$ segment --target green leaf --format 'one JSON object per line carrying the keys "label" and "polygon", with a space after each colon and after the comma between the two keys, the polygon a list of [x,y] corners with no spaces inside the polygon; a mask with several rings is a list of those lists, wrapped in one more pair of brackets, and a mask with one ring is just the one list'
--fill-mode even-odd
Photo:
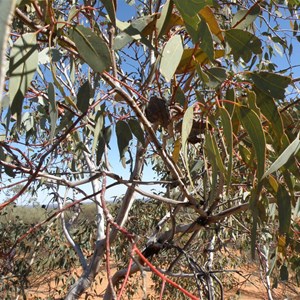
{"label": "green leaf", "polygon": [[225,81],[227,77],[227,73],[225,68],[224,68],[214,67],[216,68],[211,68],[205,71],[209,78],[209,82],[207,82],[207,86],[211,88],[216,88]]}
{"label": "green leaf", "polygon": [[173,7],[173,1],[171,0],[167,0],[165,4],[163,6],[160,17],[159,18],[156,23],[156,29],[158,37],[161,37],[164,33],[168,25],[169,21],[170,20]]}
{"label": "green leaf", "polygon": [[88,80],[87,81],[86,80],[82,86],[80,86],[80,87],[77,94],[77,102],[76,104],[78,109],[82,112],[86,112],[89,107],[89,101],[92,96],[91,92],[92,93],[90,84]]}
{"label": "green leaf", "polygon": [[226,41],[229,45],[231,47],[231,51],[234,57],[235,62],[236,61],[240,58],[242,58],[246,63],[250,61],[252,54],[260,54],[262,53],[261,42],[256,36],[249,32],[238,29],[230,29],[225,32],[225,37]]}
{"label": "green leaf", "polygon": [[53,84],[49,82],[48,86],[48,90],[49,106],[49,112],[51,128],[50,133],[50,140],[52,141],[53,138],[55,134],[56,128],[56,124],[58,116],[57,107],[55,97],[55,89]]}
{"label": "green leaf", "polygon": [[279,233],[280,235],[287,234],[289,233],[291,222],[291,198],[288,192],[283,185],[280,185],[277,192],[277,201],[278,209],[279,229]]}
{"label": "green leaf", "polygon": [[202,50],[206,53],[209,59],[212,60],[214,59],[214,48],[212,36],[211,32],[206,21],[201,19],[199,29],[201,40],[200,46]]}
{"label": "green leaf", "polygon": [[135,40],[137,41],[142,40],[140,41],[149,47],[152,48],[152,46],[150,42],[144,37],[142,33],[143,31],[146,27],[148,25],[154,21],[156,17],[155,15],[149,15],[137,19],[132,21],[131,23],[127,22],[123,22],[118,20],[116,22],[117,27],[122,31],[115,37],[114,42],[114,48],[115,50],[119,50],[126,46],[129,43]]}
{"label": "green leaf", "polygon": [[262,113],[270,123],[279,142],[280,142],[281,139],[284,132],[283,125],[283,121],[273,98],[263,92],[255,87],[253,89],[256,94],[256,101],[257,105]]}
{"label": "green leaf", "polygon": [[117,141],[120,155],[120,159],[122,160],[123,167],[125,167],[124,155],[128,148],[129,143],[132,138],[132,134],[130,128],[126,122],[124,121],[118,121],[116,124],[116,129]]}
{"label": "green leaf", "polygon": [[185,162],[187,168],[188,178],[192,185],[193,187],[193,182],[191,176],[189,167],[188,154],[188,150],[187,152],[188,147],[187,142],[189,135],[192,129],[193,123],[194,112],[194,107],[193,105],[189,107],[188,107],[184,114],[182,122],[181,137],[181,146],[183,150],[183,154]]}
{"label": "green leaf", "polygon": [[112,126],[108,126],[104,128],[102,134],[99,139],[98,146],[97,145],[96,161],[97,165],[99,165],[101,161],[103,154],[105,150],[105,146],[107,146],[109,149],[109,144],[112,132],[111,127]]}
{"label": "green leaf", "polygon": [[10,0],[12,1],[1,1],[0,20],[0,95],[2,95],[5,77],[5,63],[6,59],[5,57],[7,45],[8,35],[9,37],[10,24],[12,20],[12,17],[16,2],[15,0]]}
{"label": "green leaf", "polygon": [[140,125],[139,121],[136,119],[129,119],[128,121],[128,125],[129,125],[132,132],[137,139],[143,146],[145,145],[145,141],[144,132]]}
{"label": "green leaf", "polygon": [[102,138],[102,131],[104,123],[104,120],[102,111],[98,111],[95,118],[95,122],[94,137],[92,147],[92,154],[94,154],[98,141],[98,140]]}
{"label": "green leaf", "polygon": [[262,178],[264,178],[276,171],[280,168],[285,164],[287,163],[287,162],[291,157],[296,155],[300,148],[300,142],[299,135],[300,135],[299,132],[296,138],[282,153],[275,161],[270,167],[264,174]]}
{"label": "green leaf", "polygon": [[77,25],[70,29],[69,34],[70,38],[74,41],[80,55],[91,68],[96,72],[102,73],[110,67],[112,63],[110,52],[108,47],[104,40],[89,28],[87,28],[82,25]]}
{"label": "green leaf", "polygon": [[215,163],[219,170],[224,174],[226,173],[226,171],[221,157],[220,152],[217,145],[214,135],[213,135],[209,132],[208,131],[205,135],[205,142],[206,150],[208,151],[211,163]]}
{"label": "green leaf", "polygon": [[245,29],[251,25],[259,15],[261,11],[259,5],[254,4],[249,10],[244,10],[242,9],[237,12],[234,16],[232,20],[232,25],[231,27],[235,29],[241,29],[241,30]]}
{"label": "green leaf", "polygon": [[160,71],[161,73],[165,78],[167,82],[169,82],[175,73],[176,70],[180,62],[183,52],[183,48],[182,39],[180,35],[175,35],[168,41],[163,50],[162,55],[160,67]]}
{"label": "green leaf", "polygon": [[263,130],[260,120],[258,116],[254,111],[249,108],[245,106],[240,106],[237,110],[239,118],[243,126],[247,132],[252,142],[253,147],[255,151],[257,162],[257,177],[260,181],[265,171],[266,142],[265,137]]}
{"label": "green leaf", "polygon": [[116,1],[110,0],[101,0],[109,16],[110,20],[115,27],[116,25],[116,9],[115,5]]}
{"label": "green leaf", "polygon": [[230,116],[228,112],[225,108],[221,107],[219,109],[221,117],[221,121],[223,126],[223,130],[226,142],[227,147],[227,151],[229,158],[226,177],[227,191],[228,191],[230,184],[232,174],[233,158],[233,131],[232,124]]}
{"label": "green leaf", "polygon": [[[228,100],[228,101],[224,101],[224,106],[231,116],[233,115],[235,105],[234,104],[235,101],[236,103],[236,91],[234,87],[229,87],[226,91],[226,98],[224,99]],[[230,101],[233,102],[233,103],[227,102]]]}
{"label": "green leaf", "polygon": [[11,108],[12,114],[16,113],[20,114],[21,113],[23,101],[27,90],[32,80],[38,65],[38,54],[36,40],[36,33],[26,33],[19,37],[12,47],[10,55],[9,74],[10,79],[9,82],[9,92],[11,104]]}
{"label": "green leaf", "polygon": [[[181,134],[182,140],[182,146],[184,150],[185,148],[186,150],[187,141],[192,128],[193,122],[194,112],[193,114],[194,107],[190,105],[184,114],[182,124]],[[186,151],[185,150],[182,152],[186,153]]]}
{"label": "green leaf", "polygon": [[290,77],[286,76],[279,75],[274,73],[266,72],[261,72],[257,73],[251,73],[250,76],[254,83],[257,88],[266,94],[276,99],[283,99],[285,94],[285,90],[289,84],[291,84],[292,80]]}
{"label": "green leaf", "polygon": [[198,14],[200,10],[206,6],[207,5],[213,5],[213,0],[191,0],[187,3],[186,1],[178,0],[174,0],[174,2],[177,8],[183,17],[192,17]]}

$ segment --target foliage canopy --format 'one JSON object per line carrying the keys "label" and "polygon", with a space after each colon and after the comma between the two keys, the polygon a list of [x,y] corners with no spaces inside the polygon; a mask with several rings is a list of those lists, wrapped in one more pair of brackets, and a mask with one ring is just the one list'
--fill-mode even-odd
{"label": "foliage canopy", "polygon": [[[226,264],[219,263],[216,257],[225,258],[220,250],[227,247],[251,252],[253,259],[257,254],[261,260],[268,297],[272,298],[272,281],[286,280],[290,272],[300,279],[299,231],[300,225],[299,177],[299,69],[295,60],[299,46],[299,3],[295,1],[217,1],[209,0],[187,1],[174,0],[160,1],[100,1],[21,0],[1,2],[0,20],[6,20],[1,29],[1,60],[0,83],[2,87],[0,161],[3,191],[19,185],[14,194],[0,204],[4,210],[26,192],[39,197],[43,191],[50,195],[57,208],[40,221],[13,237],[10,246],[5,249],[0,248],[2,261],[9,260],[13,264],[14,253],[35,235],[52,233],[51,225],[61,218],[60,235],[72,248],[72,263],[82,265],[82,275],[73,282],[68,282],[64,291],[64,299],[76,299],[88,289],[98,273],[104,256],[109,271],[111,256],[132,275],[144,268],[169,283],[161,293],[179,293],[176,299],[187,296],[191,299],[221,297],[224,289],[215,270],[224,268]],[[81,214],[80,203],[92,200],[97,214],[92,215],[86,243],[82,242],[82,232],[75,221]],[[126,272],[120,270],[113,275],[106,290],[105,299],[114,299]],[[107,190],[116,185],[124,185],[128,189],[115,206],[107,205],[105,196]],[[143,170],[147,165],[152,167],[156,180],[149,182],[143,181]],[[129,178],[123,178],[111,166],[112,161],[129,170]],[[119,16],[125,9],[136,12],[123,22]],[[41,250],[37,245],[27,251],[32,254]],[[150,192],[145,185],[153,185],[155,190]],[[44,267],[51,267],[51,256]],[[81,227],[89,221],[83,217]],[[112,146],[116,140],[118,151]],[[26,294],[24,285],[20,290]],[[64,248],[66,254],[71,248]],[[144,197],[143,201],[134,200]]]}

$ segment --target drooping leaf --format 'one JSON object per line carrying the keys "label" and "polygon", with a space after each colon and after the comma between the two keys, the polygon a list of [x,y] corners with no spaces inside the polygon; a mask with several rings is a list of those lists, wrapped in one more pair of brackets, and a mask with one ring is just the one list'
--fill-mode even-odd
{"label": "drooping leaf", "polygon": [[292,81],[290,77],[268,72],[262,71],[264,72],[251,73],[250,76],[254,83],[257,88],[266,94],[276,99],[280,99],[284,98],[285,90],[289,84],[291,84]]}
{"label": "drooping leaf", "polygon": [[276,195],[278,208],[279,230],[279,235],[287,234],[289,233],[291,222],[291,197],[288,192],[283,185],[280,185],[279,187]]}
{"label": "drooping leaf", "polygon": [[36,40],[36,33],[26,33],[19,37],[13,46],[10,54],[9,75],[10,78],[9,83],[9,92],[11,104],[11,110],[12,114],[16,113],[20,114],[21,113],[23,101],[27,90],[32,80],[38,65],[38,54]]}
{"label": "drooping leaf", "polygon": [[86,112],[89,106],[89,101],[92,96],[91,93],[91,87],[89,81],[87,81],[89,80],[85,81],[83,85],[81,86],[80,87],[77,94],[77,102],[76,104],[78,109],[82,112]]}
{"label": "drooping leaf", "polygon": [[116,0],[112,0],[108,1],[106,0],[101,0],[109,16],[110,20],[115,27],[116,25],[116,6],[117,2]]}
{"label": "drooping leaf", "polygon": [[262,47],[261,40],[251,33],[247,31],[245,31],[238,29],[231,29],[226,31],[225,32],[225,37],[226,41],[229,45],[231,47],[231,51],[234,57],[235,62],[236,61],[240,58],[242,58],[246,63],[250,61],[252,54],[261,54],[262,52]]}
{"label": "drooping leaf", "polygon": [[214,47],[212,35],[207,23],[206,22],[205,20],[201,20],[199,27],[200,36],[201,40],[200,45],[201,49],[206,53],[210,61],[211,59],[211,62],[214,58]]}
{"label": "drooping leaf", "polygon": [[104,123],[104,119],[103,114],[101,111],[98,111],[95,118],[95,122],[94,137],[92,147],[92,154],[94,154],[97,145],[99,140],[102,138],[102,131]]}
{"label": "drooping leaf", "polygon": [[181,14],[184,20],[184,23],[187,31],[191,37],[192,40],[194,44],[198,43],[200,38],[200,28],[199,30],[200,22],[201,20],[199,15],[198,14],[192,17],[185,15],[183,15]]}
{"label": "drooping leaf", "polygon": [[209,79],[210,80],[206,83],[208,87],[212,88],[216,88],[217,87],[225,81],[227,77],[227,73],[225,68],[215,67],[216,68],[211,68],[205,71],[205,74],[208,75]]}
{"label": "drooping leaf", "polygon": [[201,19],[205,20],[205,21],[209,28],[212,34],[214,34],[222,43],[224,40],[224,38],[220,27],[217,20],[215,14],[210,7],[211,6],[205,6],[205,7],[201,9],[199,13],[201,17]]}
{"label": "drooping leaf", "polygon": [[132,138],[132,134],[130,128],[126,122],[121,120],[116,123],[116,129],[117,141],[120,155],[120,159],[122,162],[123,167],[125,167],[125,163],[124,156],[126,151],[127,151],[129,143]]}
{"label": "drooping leaf", "polygon": [[158,37],[162,36],[164,33],[168,23],[171,17],[172,10],[173,6],[173,4],[172,0],[167,0],[162,9],[161,14],[159,18],[156,23],[156,29]]}
{"label": "drooping leaf", "polygon": [[128,125],[129,125],[132,132],[139,142],[143,145],[145,145],[145,140],[144,133],[143,129],[142,129],[140,124],[137,119],[134,119],[132,118],[128,120]]}
{"label": "drooping leaf", "polygon": [[89,28],[85,27],[82,25],[76,25],[70,29],[69,34],[70,38],[74,41],[80,55],[91,68],[96,72],[101,73],[109,68],[112,64],[110,52],[108,47],[104,40]]}
{"label": "drooping leaf", "polygon": [[183,52],[183,48],[182,39],[180,35],[175,35],[168,41],[163,50],[162,55],[160,67],[160,71],[167,81],[169,82],[175,73],[181,59]]}
{"label": "drooping leaf", "polygon": [[234,16],[232,20],[232,25],[231,27],[235,29],[241,29],[241,30],[245,29],[251,25],[259,15],[261,11],[260,8],[260,6],[255,3],[252,7],[247,10],[242,9],[237,12]]}
{"label": "drooping leaf", "polygon": [[100,163],[105,150],[106,145],[109,149],[109,144],[111,137],[112,131],[111,126],[108,126],[104,128],[102,133],[99,137],[98,146],[97,144],[96,160],[98,166]]}
{"label": "drooping leaf", "polygon": [[230,115],[231,116],[233,115],[234,109],[234,104],[236,101],[236,91],[234,87],[229,87],[226,91],[226,97],[224,103],[224,105],[226,109]]}
{"label": "drooping leaf", "polygon": [[208,131],[205,135],[205,143],[206,149],[210,155],[209,154],[210,160],[210,162],[214,161],[214,162],[220,171],[221,172],[225,175],[226,171],[221,157],[219,149],[218,149],[216,141],[214,135],[213,135],[209,132]]}
{"label": "drooping leaf", "polygon": [[238,116],[243,126],[247,132],[252,142],[253,148],[255,149],[255,153],[257,161],[257,177],[260,181],[265,171],[265,166],[266,146],[266,142],[265,137],[261,123],[259,118],[255,112],[249,108],[245,106],[241,106],[237,108]]}
{"label": "drooping leaf", "polygon": [[256,102],[261,112],[266,118],[270,123],[279,142],[280,142],[281,139],[284,132],[283,125],[283,121],[281,116],[275,103],[273,98],[268,95],[264,93],[260,90],[254,87],[253,91],[254,90],[256,94]]}
{"label": "drooping leaf", "polygon": [[188,154],[188,148],[187,141],[190,133],[192,129],[193,123],[194,111],[194,107],[193,105],[189,107],[188,107],[184,114],[182,123],[181,136],[181,148],[182,146],[184,160],[187,167],[187,174],[190,181],[193,187],[193,182],[191,176],[189,167]]}
{"label": "drooping leaf", "polygon": [[[190,106],[186,111],[184,114],[182,124],[181,134],[182,144],[183,149],[187,149],[186,148],[187,141],[193,125],[193,120],[194,112],[193,114],[194,107],[192,106]],[[184,151],[185,153],[185,150]]]}
{"label": "drooping leaf", "polygon": [[263,178],[267,177],[267,176],[276,171],[280,168],[285,164],[286,164],[289,159],[293,156],[296,155],[300,148],[300,145],[299,132],[297,136],[295,139],[282,153],[273,163],[265,173],[264,172]]}
{"label": "drooping leaf", "polygon": [[50,125],[51,125],[50,136],[50,140],[52,140],[55,134],[56,128],[56,124],[58,116],[57,106],[55,96],[55,89],[53,84],[51,83],[49,83],[48,85],[48,89],[49,107]]}
{"label": "drooping leaf", "polygon": [[[184,49],[182,57],[175,74],[179,74],[193,71],[198,64],[203,65],[209,63],[209,59],[206,53],[201,49]],[[215,59],[219,58],[224,56],[225,53],[224,50],[215,50],[214,55]]]}
{"label": "drooping leaf", "polygon": [[221,107],[219,109],[220,113],[223,130],[226,142],[228,156],[229,156],[227,171],[226,177],[227,191],[228,191],[230,184],[232,174],[233,158],[233,130],[230,116],[228,112],[225,108]]}
{"label": "drooping leaf", "polygon": [[2,95],[5,77],[5,67],[4,67],[6,59],[5,56],[7,44],[7,41],[9,33],[10,24],[12,20],[12,15],[15,7],[16,1],[14,0],[10,0],[12,1],[1,1],[0,20],[0,95]]}

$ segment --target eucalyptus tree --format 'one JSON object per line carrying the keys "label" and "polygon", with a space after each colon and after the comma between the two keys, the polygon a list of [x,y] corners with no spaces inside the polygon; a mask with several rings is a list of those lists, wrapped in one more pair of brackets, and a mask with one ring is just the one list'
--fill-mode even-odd
{"label": "eucalyptus tree", "polygon": [[[63,235],[76,254],[82,269],[81,275],[65,292],[65,299],[77,299],[90,287],[102,267],[104,256],[109,281],[104,299],[115,299],[122,280],[137,272],[151,272],[163,280],[162,294],[170,292],[178,298],[186,296],[192,299],[223,297],[223,286],[219,278],[224,267],[221,248],[250,249],[253,258],[259,255],[268,297],[272,298],[272,280],[287,279],[291,267],[299,275],[299,188],[299,83],[296,53],[299,48],[299,5],[296,0],[282,1],[218,1],[208,0],[186,1],[175,0],[131,1],[54,1],[23,0],[1,3],[1,53],[2,61],[0,78],[2,83],[0,162],[2,177],[13,185],[24,184],[18,192],[0,205],[2,209],[28,190],[39,195],[41,190],[46,190],[58,204],[56,212],[15,240],[9,253],[30,235],[60,217]],[[80,214],[79,203],[93,201],[95,208],[94,248],[89,258],[85,255],[84,244],[78,243],[71,222],[66,222],[65,211],[76,206],[75,217]],[[109,188],[123,185],[126,190],[113,212],[105,199]],[[154,181],[145,181],[142,174],[146,166],[152,166]],[[120,264],[125,261],[124,268],[110,274],[111,257]],[[123,178],[112,164],[129,170],[129,178]],[[153,185],[151,193],[145,185]],[[118,158],[113,145],[116,141]],[[9,186],[3,182],[1,189]]]}

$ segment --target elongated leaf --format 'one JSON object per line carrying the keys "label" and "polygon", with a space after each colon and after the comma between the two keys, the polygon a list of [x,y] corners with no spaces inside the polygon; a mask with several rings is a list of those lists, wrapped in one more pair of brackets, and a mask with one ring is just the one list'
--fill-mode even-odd
{"label": "elongated leaf", "polygon": [[221,172],[225,175],[226,171],[221,157],[219,149],[218,149],[216,141],[214,136],[209,132],[208,131],[205,135],[205,143],[207,151],[210,153],[210,161],[215,161],[216,165],[220,171]]}
{"label": "elongated leaf", "polygon": [[283,235],[284,234],[288,234],[289,232],[291,221],[291,198],[288,192],[285,188],[284,186],[280,185],[278,189],[277,196],[278,213],[279,221],[279,234]]}
{"label": "elongated leaf", "polygon": [[103,131],[99,136],[99,140],[97,148],[96,159],[97,165],[99,165],[101,161],[103,154],[105,150],[105,146],[109,147],[110,149],[109,144],[111,137],[112,131],[111,126],[108,126],[104,128]]}
{"label": "elongated leaf", "polygon": [[285,90],[289,84],[291,84],[292,81],[290,77],[268,72],[261,72],[257,73],[251,73],[251,75],[250,76],[257,88],[266,94],[272,97],[277,99],[281,99],[284,98]]}
{"label": "elongated leaf", "polygon": [[188,154],[188,148],[187,141],[193,125],[194,109],[193,105],[189,107],[188,108],[183,117],[181,133],[181,142],[183,153],[183,155],[187,170],[187,174],[193,188],[193,182],[191,176],[189,167]]}
{"label": "elongated leaf", "polygon": [[259,118],[256,113],[252,110],[245,106],[240,106],[237,111],[238,111],[238,116],[243,126],[247,132],[252,142],[253,147],[255,151],[257,162],[257,177],[260,181],[265,171],[265,167],[266,143],[265,137],[261,123]]}
{"label": "elongated leaf", "polygon": [[1,1],[0,20],[0,95],[2,95],[3,88],[5,77],[5,63],[6,59],[5,56],[10,26],[12,19],[12,17],[16,2],[15,0],[10,0],[12,1]]}
{"label": "elongated leaf", "polygon": [[53,84],[51,83],[50,82],[48,86],[48,90],[49,106],[49,112],[51,128],[50,133],[50,140],[52,140],[55,134],[56,128],[56,124],[58,116],[56,101],[55,96],[55,89]]}
{"label": "elongated leaf", "polygon": [[260,8],[260,6],[255,3],[249,10],[244,10],[242,9],[237,12],[234,16],[232,20],[232,28],[244,30],[242,29],[245,29],[251,25],[259,15],[261,11]]}
{"label": "elongated leaf", "polygon": [[26,33],[18,38],[14,44],[11,51],[10,56],[10,63],[8,72],[10,77],[9,84],[9,92],[11,104],[11,108],[12,114],[16,113],[20,114],[21,113],[23,101],[27,90],[32,80],[38,65],[38,54],[36,40],[36,33]]}
{"label": "elongated leaf", "polygon": [[201,40],[200,46],[202,50],[206,53],[209,59],[212,60],[214,59],[214,48],[212,35],[209,27],[205,20],[201,20],[199,27],[200,36]]}
{"label": "elongated leaf", "polygon": [[193,114],[194,107],[192,106],[190,106],[186,111],[183,117],[182,126],[181,136],[182,140],[182,145],[183,149],[186,149],[186,146],[188,138],[192,128],[193,123],[193,119],[194,113]]}
{"label": "elongated leaf", "polygon": [[89,101],[92,96],[91,93],[91,87],[89,81],[87,81],[89,80],[85,81],[83,85],[81,86],[80,87],[77,94],[77,102],[76,104],[78,108],[81,112],[86,112],[89,106]]}
{"label": "elongated leaf", "polygon": [[116,7],[117,1],[115,0],[101,0],[109,16],[110,20],[115,27],[116,25]]}
{"label": "elongated leaf", "polygon": [[224,38],[220,27],[217,20],[216,19],[215,14],[210,7],[211,6],[205,6],[205,7],[201,9],[199,13],[201,17],[201,19],[205,20],[212,34],[213,34],[222,42],[224,42]]}
{"label": "elongated leaf", "polygon": [[137,119],[129,119],[128,121],[128,125],[129,125],[132,132],[137,139],[143,146],[145,145],[145,141],[144,132],[140,125],[140,124]]}
{"label": "elongated leaf", "polygon": [[264,172],[263,178],[267,177],[267,176],[276,171],[284,165],[292,156],[296,155],[299,150],[300,145],[299,132],[296,138],[283,152],[275,161],[265,173]]}
{"label": "elongated leaf", "polygon": [[254,90],[256,94],[256,102],[261,112],[266,118],[270,123],[279,142],[280,142],[284,132],[283,125],[283,121],[273,98],[268,95],[264,93],[260,90],[254,87],[253,91]]}
{"label": "elongated leaf", "polygon": [[171,17],[172,10],[173,6],[173,4],[172,0],[167,0],[162,9],[160,17],[157,21],[156,24],[156,28],[158,37],[162,36],[164,33],[168,23]]}
{"label": "elongated leaf", "polygon": [[102,131],[104,123],[103,113],[100,111],[98,111],[96,116],[95,118],[95,122],[94,137],[92,147],[92,154],[94,154],[99,140],[102,138]]}
{"label": "elongated leaf", "polygon": [[240,58],[242,58],[246,63],[250,61],[252,54],[260,54],[262,53],[261,42],[256,36],[249,32],[243,30],[237,29],[230,29],[225,32],[225,37],[226,41],[229,45],[231,47],[231,51],[234,57],[235,62],[236,61]]}
{"label": "elongated leaf", "polygon": [[166,44],[162,53],[162,57],[160,67],[160,71],[167,81],[169,82],[175,73],[181,59],[183,52],[183,48],[182,39],[180,35],[175,35]]}
{"label": "elongated leaf", "polygon": [[[226,102],[224,102],[224,105],[226,109],[230,115],[231,116],[233,115],[235,104],[234,106],[234,102],[236,102],[236,91],[234,87],[229,87],[226,91]],[[232,103],[228,102],[231,101]]]}
{"label": "elongated leaf", "polygon": [[82,25],[77,25],[70,29],[69,34],[70,38],[74,41],[80,55],[91,68],[96,72],[101,73],[109,68],[112,64],[111,56],[107,45],[104,40],[89,28],[87,28]]}
{"label": "elongated leaf", "polygon": [[230,116],[228,112],[225,108],[221,107],[219,109],[221,117],[221,121],[223,126],[223,130],[226,141],[227,151],[229,158],[228,164],[226,177],[227,191],[228,191],[230,184],[232,174],[233,158],[233,130]]}
{"label": "elongated leaf", "polygon": [[125,168],[125,152],[127,151],[129,143],[132,138],[132,134],[130,128],[126,122],[124,121],[118,121],[116,124],[116,129],[117,141],[120,155],[120,159],[122,162],[123,167]]}

